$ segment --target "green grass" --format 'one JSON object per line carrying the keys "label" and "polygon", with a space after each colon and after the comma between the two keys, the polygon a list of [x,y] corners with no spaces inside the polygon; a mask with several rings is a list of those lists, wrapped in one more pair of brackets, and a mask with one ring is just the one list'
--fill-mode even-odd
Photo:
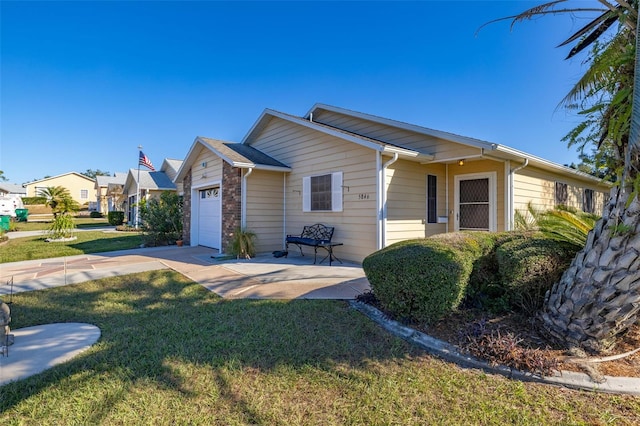
{"label": "green grass", "polygon": [[[47,230],[50,226],[52,222],[52,218],[43,221],[21,222],[11,222],[11,231],[24,231]],[[108,222],[106,218],[93,218],[84,217],[80,218],[73,218],[77,228],[84,229],[95,227],[111,226]]]}
{"label": "green grass", "polygon": [[304,300],[286,301],[224,300],[173,271],[155,271],[14,295],[13,328],[56,322],[84,322],[98,325],[103,335],[92,348],[70,361],[32,377],[0,387],[0,421],[5,424],[26,424],[93,425],[97,424],[282,425],[549,424],[638,424],[640,420],[640,398],[568,390],[541,384],[523,383],[458,367],[432,357],[381,329],[342,301]]}
{"label": "green grass", "polygon": [[139,247],[142,243],[142,236],[137,233],[123,233],[92,231],[75,232],[76,240],[65,242],[46,242],[46,235],[12,239],[4,243],[0,251],[0,263],[76,255],[130,249]]}

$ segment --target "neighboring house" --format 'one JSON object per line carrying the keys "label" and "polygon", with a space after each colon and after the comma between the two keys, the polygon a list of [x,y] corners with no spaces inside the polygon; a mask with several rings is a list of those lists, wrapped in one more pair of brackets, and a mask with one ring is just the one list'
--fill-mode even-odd
{"label": "neighboring house", "polygon": [[172,180],[171,176],[175,176],[176,172],[176,166],[179,168],[182,163],[182,160],[175,160],[165,159],[159,171],[151,171],[144,169],[130,169],[125,180],[123,192],[125,196],[124,209],[127,213],[127,220],[129,224],[136,224],[138,211],[137,206],[138,194],[140,200],[148,200],[152,198],[159,198],[163,191],[172,191],[177,192],[177,186]]}
{"label": "neighboring house", "polygon": [[39,196],[40,191],[48,187],[55,187],[60,186],[66,188],[69,192],[72,198],[81,206],[85,206],[96,199],[95,180],[79,173],[75,172],[68,173],[31,182],[26,184],[27,197],[34,197]]}
{"label": "neighboring house", "polygon": [[123,192],[123,188],[127,177],[127,173],[121,172],[117,172],[112,176],[96,176],[95,188],[97,197],[96,199],[97,211],[103,213],[107,213],[111,211],[118,210],[122,211],[124,199]]}
{"label": "neighboring house", "polygon": [[21,197],[26,196],[26,188],[21,185],[3,182],[0,182],[0,196],[13,195],[13,194],[17,195]]}
{"label": "neighboring house", "polygon": [[303,118],[267,109],[263,112],[241,143],[223,142],[201,137],[195,139],[176,178],[184,187],[185,217],[185,239],[192,245],[202,245],[226,251],[235,228],[241,225],[257,234],[257,250],[265,252],[282,249],[286,234],[300,234],[304,225],[320,223],[335,227],[334,240],[345,243],[335,251],[339,257],[360,262],[369,254],[395,242],[461,230],[512,230],[515,210],[525,208],[529,202],[540,208],[550,208],[562,204],[600,213],[611,186],[587,174],[505,146],[317,103]]}
{"label": "neighboring house", "polygon": [[[163,162],[160,170],[166,173],[170,180],[173,181],[177,175],[178,171],[183,163],[183,160],[172,159],[166,158]],[[182,196],[183,194],[183,186],[181,182],[176,183],[176,189],[178,194]]]}

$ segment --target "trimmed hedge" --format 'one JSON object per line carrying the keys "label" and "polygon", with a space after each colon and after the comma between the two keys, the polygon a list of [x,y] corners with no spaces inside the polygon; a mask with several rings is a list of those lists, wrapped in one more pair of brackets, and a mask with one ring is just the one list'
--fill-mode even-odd
{"label": "trimmed hedge", "polygon": [[108,221],[110,225],[116,226],[121,225],[124,223],[124,212],[122,211],[109,211],[107,217]]}
{"label": "trimmed hedge", "polygon": [[392,245],[368,256],[363,262],[363,268],[376,297],[384,309],[391,312],[402,320],[433,323],[459,306],[466,293],[466,288],[476,260],[492,251],[495,243],[490,233],[452,233],[439,235],[431,238],[403,241]]}
{"label": "trimmed hedge", "polygon": [[510,306],[531,314],[542,307],[546,291],[552,288],[553,284],[561,278],[562,274],[569,266],[579,248],[570,243],[558,241],[540,234],[534,234],[525,239],[516,239],[505,243],[497,247],[495,255],[499,273],[501,285]]}
{"label": "trimmed hedge", "polygon": [[22,197],[23,204],[26,205],[32,205],[45,204],[47,201],[46,197],[38,196],[34,197]]}
{"label": "trimmed hedge", "polygon": [[104,215],[100,212],[95,211],[91,211],[89,215],[91,219],[92,218],[102,218],[103,216]]}
{"label": "trimmed hedge", "polygon": [[439,320],[461,306],[489,309],[495,311],[516,309],[531,313],[541,307],[545,293],[560,277],[576,254],[576,248],[570,244],[556,241],[539,233],[523,232],[461,232],[436,235],[429,238],[399,242],[368,256],[363,262],[363,268],[370,283],[375,297],[384,309],[401,320],[429,323]]}

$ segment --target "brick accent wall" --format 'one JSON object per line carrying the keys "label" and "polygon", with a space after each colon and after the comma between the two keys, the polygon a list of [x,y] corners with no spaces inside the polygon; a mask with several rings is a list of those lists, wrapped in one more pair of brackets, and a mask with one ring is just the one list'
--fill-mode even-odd
{"label": "brick accent wall", "polygon": [[190,245],[191,225],[191,210],[192,202],[191,195],[192,177],[191,168],[186,174],[183,181],[183,237],[184,245]]}
{"label": "brick accent wall", "polygon": [[222,184],[222,244],[223,252],[228,253],[235,229],[241,226],[241,212],[242,206],[241,189],[242,177],[240,168],[236,168],[223,161]]}

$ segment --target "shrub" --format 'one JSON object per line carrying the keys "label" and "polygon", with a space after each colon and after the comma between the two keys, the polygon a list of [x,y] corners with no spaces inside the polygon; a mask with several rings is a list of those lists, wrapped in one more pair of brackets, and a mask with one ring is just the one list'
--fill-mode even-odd
{"label": "shrub", "polygon": [[528,238],[511,240],[497,247],[496,256],[501,283],[510,306],[530,314],[541,308],[544,301],[544,295],[561,276],[563,272],[567,269],[578,250],[576,246],[570,243],[555,240],[542,234],[531,234]]}
{"label": "shrub", "polygon": [[22,197],[23,204],[26,205],[36,205],[45,204],[47,201],[46,197],[42,196],[36,196],[34,197]]}
{"label": "shrub", "polygon": [[403,320],[431,323],[436,321],[457,308],[465,295],[469,280],[475,261],[492,250],[495,243],[490,233],[451,233],[424,239],[403,241],[392,245],[370,255],[363,262],[363,268],[374,292],[384,309]]}
{"label": "shrub", "polygon": [[234,232],[233,238],[231,242],[230,253],[238,258],[244,258],[249,259],[255,255],[255,241],[256,235],[254,232],[239,228],[237,228]]}
{"label": "shrub", "polygon": [[102,212],[92,211],[89,216],[91,217],[89,218],[102,218],[103,216]]}
{"label": "shrub", "polygon": [[140,216],[142,223],[142,228],[146,242],[153,245],[174,243],[177,240],[182,238],[182,229],[183,209],[182,202],[177,193],[169,191],[163,191],[159,199],[153,198],[147,201],[142,201],[139,206]]}
{"label": "shrub", "polygon": [[108,221],[110,225],[114,226],[118,226],[123,224],[124,222],[124,212],[122,211],[109,211],[107,217]]}
{"label": "shrub", "polygon": [[72,232],[75,227],[75,223],[72,216],[66,213],[62,213],[55,216],[53,221],[48,230],[49,236],[53,239],[57,239],[68,238],[72,236]]}

